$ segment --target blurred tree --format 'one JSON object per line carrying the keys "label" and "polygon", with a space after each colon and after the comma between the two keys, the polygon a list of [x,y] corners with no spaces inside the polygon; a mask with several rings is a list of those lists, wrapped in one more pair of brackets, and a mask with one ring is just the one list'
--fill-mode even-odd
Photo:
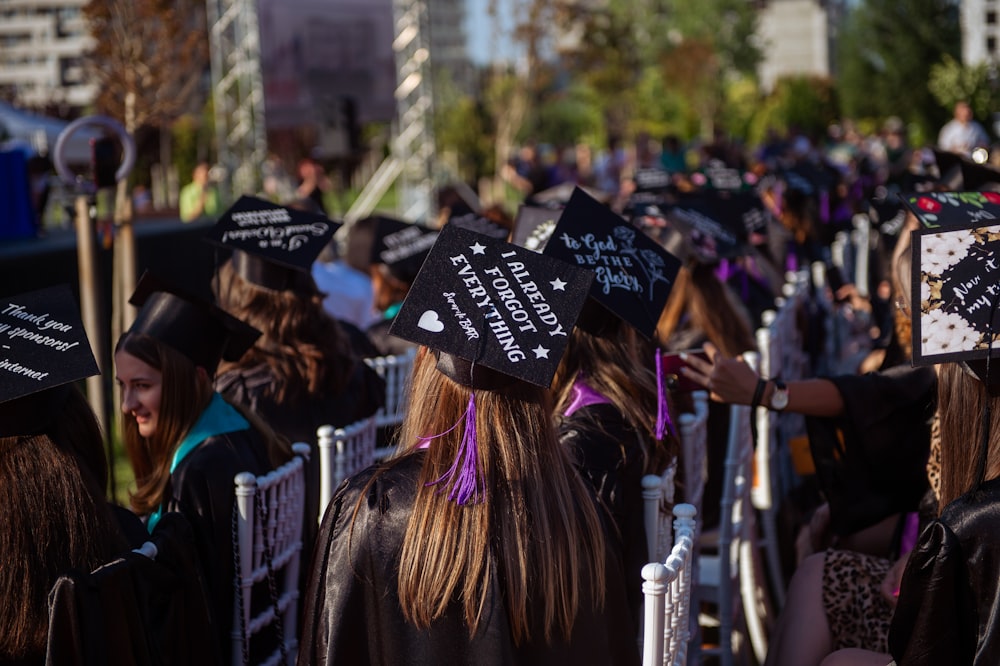
{"label": "blurred tree", "polygon": [[949,55],[945,55],[942,61],[931,67],[928,88],[939,104],[946,109],[952,109],[958,101],[967,101],[978,119],[988,122],[991,118],[993,112],[1000,109],[1000,83],[995,65],[986,62],[965,66]]}
{"label": "blurred tree", "polygon": [[190,108],[208,67],[207,36],[205,26],[204,3],[193,0],[90,0],[83,10],[96,46],[86,56],[86,64],[100,91],[96,101],[98,111],[121,120],[130,133],[143,126],[166,127]]}
{"label": "blurred tree", "polygon": [[944,108],[932,97],[928,84],[931,67],[948,55],[958,58],[961,38],[957,1],[952,0],[863,0],[854,8],[840,49],[841,89],[847,114],[856,117],[897,115],[908,122],[915,123],[924,136],[935,136],[940,126],[950,117],[951,109]]}
{"label": "blurred tree", "polygon": [[768,132],[772,130],[782,134],[792,130],[816,138],[824,137],[828,126],[839,119],[839,107],[833,82],[826,78],[813,76],[792,76],[779,78],[771,94],[767,97],[752,121],[749,137],[751,143],[758,144],[764,140]]}

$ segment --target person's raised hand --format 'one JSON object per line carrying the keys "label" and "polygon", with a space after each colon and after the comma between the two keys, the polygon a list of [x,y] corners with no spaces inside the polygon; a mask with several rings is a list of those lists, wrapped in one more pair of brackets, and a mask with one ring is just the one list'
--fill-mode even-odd
{"label": "person's raised hand", "polygon": [[703,348],[709,360],[705,360],[689,354],[681,354],[687,366],[680,369],[681,373],[693,381],[709,390],[712,399],[719,402],[738,404],[751,404],[757,385],[758,375],[741,357],[727,357],[710,343],[706,342]]}

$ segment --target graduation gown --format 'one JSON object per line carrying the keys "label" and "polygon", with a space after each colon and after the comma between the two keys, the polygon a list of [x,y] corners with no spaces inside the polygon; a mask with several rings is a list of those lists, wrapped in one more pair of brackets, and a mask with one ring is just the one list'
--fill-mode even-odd
{"label": "graduation gown", "polygon": [[190,522],[197,554],[205,575],[211,617],[224,659],[229,660],[234,597],[233,526],[232,520],[235,497],[235,475],[247,471],[257,476],[265,474],[271,470],[264,441],[256,431],[251,428],[209,437],[182,459],[172,473],[163,510],[181,512]]}
{"label": "graduation gown", "polygon": [[508,664],[638,664],[636,638],[627,619],[623,586],[618,565],[610,552],[605,607],[601,612],[590,610],[589,598],[583,597],[570,641],[545,645],[539,639],[516,647],[507,620],[500,580],[489,580],[489,591],[479,632],[470,639],[461,607],[456,603],[427,629],[418,629],[404,619],[397,594],[397,571],[404,532],[415,499],[423,451],[398,460],[377,476],[375,466],[344,482],[325,513],[311,569],[312,576],[306,595],[298,664],[302,666],[315,664],[334,665],[386,664],[439,665],[473,664],[480,666]]}
{"label": "graduation gown", "polygon": [[611,403],[585,405],[562,419],[559,429],[559,440],[569,448],[576,467],[593,488],[603,504],[611,514],[616,529],[611,541],[617,548],[623,567],[623,573],[634,629],[634,635],[638,636],[640,615],[643,605],[641,569],[648,561],[648,551],[644,520],[644,509],[641,484],[644,473],[644,460],[639,436],[626,422],[620,411]]}
{"label": "graduation gown", "polygon": [[889,648],[898,666],[914,666],[947,664],[984,666],[1000,664],[1000,533],[996,530],[1000,522],[1000,478],[985,483],[979,492],[968,493],[947,506],[940,517],[925,528],[911,554],[902,578],[899,595],[889,634]]}
{"label": "graduation gown", "polygon": [[932,367],[897,366],[880,372],[863,375],[848,375],[829,378],[836,386],[844,402],[844,416],[836,418],[807,417],[806,421],[811,451],[822,490],[830,505],[832,531],[839,535],[847,535],[875,524],[894,514],[916,510],[928,487],[926,464],[929,455],[931,422],[936,409],[936,375]]}

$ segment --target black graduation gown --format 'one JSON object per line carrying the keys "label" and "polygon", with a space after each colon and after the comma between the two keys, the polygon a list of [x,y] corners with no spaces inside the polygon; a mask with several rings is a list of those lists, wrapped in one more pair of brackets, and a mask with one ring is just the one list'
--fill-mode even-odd
{"label": "black graduation gown", "polygon": [[931,422],[936,409],[936,375],[932,367],[897,366],[877,373],[831,377],[842,397],[845,407],[844,416],[836,418],[810,417],[806,419],[811,451],[822,490],[831,507],[831,530],[837,535],[847,535],[875,524],[894,514],[916,510],[927,488],[926,462],[929,454]]}
{"label": "black graduation gown", "polygon": [[461,608],[456,604],[424,631],[404,620],[397,595],[397,570],[404,532],[416,493],[423,452],[418,452],[397,461],[376,477],[375,466],[344,482],[325,514],[311,570],[313,575],[307,588],[298,663],[333,665],[387,664],[438,665],[474,664],[480,666],[507,664],[637,664],[638,660],[636,637],[626,619],[624,592],[618,566],[610,552],[605,607],[601,613],[589,610],[589,599],[582,599],[571,641],[545,645],[538,641],[515,647],[508,624],[499,581],[492,579],[479,633],[470,639]]}
{"label": "black graduation gown", "polygon": [[620,411],[613,404],[599,403],[581,407],[561,420],[559,430],[560,441],[569,447],[577,468],[594,489],[597,495],[612,516],[617,533],[612,542],[617,546],[624,570],[624,579],[636,637],[643,604],[641,569],[648,562],[648,550],[644,522],[644,511],[641,482],[644,475],[644,460],[639,436],[626,422]]}
{"label": "black graduation gown", "polygon": [[49,627],[46,663],[50,666],[140,666],[160,664],[184,664],[192,666],[213,666],[222,662],[216,635],[210,622],[201,569],[196,558],[191,529],[186,519],[178,513],[168,513],[159,521],[154,535],[147,538],[155,542],[158,550],[155,560],[129,552],[93,572],[70,572],[58,579],[49,597]]}
{"label": "black graduation gown", "polygon": [[211,617],[224,659],[228,660],[231,650],[230,630],[232,626],[234,574],[232,517],[235,498],[235,475],[247,471],[259,477],[271,470],[264,441],[254,429],[248,429],[209,437],[183,459],[171,475],[169,487],[170,494],[163,507],[163,511],[178,511],[190,521],[199,560],[205,575]]}
{"label": "black graduation gown", "polygon": [[889,649],[899,666],[954,664],[983,666],[1000,664],[1000,535],[1000,479],[984,483],[980,492],[967,493],[947,506],[940,517],[925,529],[911,554],[902,578],[899,597],[889,633]]}

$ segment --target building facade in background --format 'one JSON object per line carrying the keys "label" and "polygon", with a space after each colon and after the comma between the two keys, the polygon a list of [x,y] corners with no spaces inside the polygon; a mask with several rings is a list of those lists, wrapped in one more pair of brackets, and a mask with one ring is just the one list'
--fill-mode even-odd
{"label": "building facade in background", "polygon": [[995,62],[1000,52],[1000,4],[999,0],[960,0],[960,18],[962,37],[962,62],[966,65],[973,65],[985,62]]}
{"label": "building facade in background", "polygon": [[50,106],[81,108],[90,104],[96,96],[96,87],[86,81],[82,58],[83,53],[93,44],[81,10],[88,0],[4,0],[0,5],[0,96],[20,106],[39,108]]}
{"label": "building facade in background", "polygon": [[834,77],[835,47],[838,29],[844,15],[844,0],[767,0],[761,3],[758,34],[764,57],[758,71],[762,90],[771,91],[777,80],[783,76],[808,75]]}

